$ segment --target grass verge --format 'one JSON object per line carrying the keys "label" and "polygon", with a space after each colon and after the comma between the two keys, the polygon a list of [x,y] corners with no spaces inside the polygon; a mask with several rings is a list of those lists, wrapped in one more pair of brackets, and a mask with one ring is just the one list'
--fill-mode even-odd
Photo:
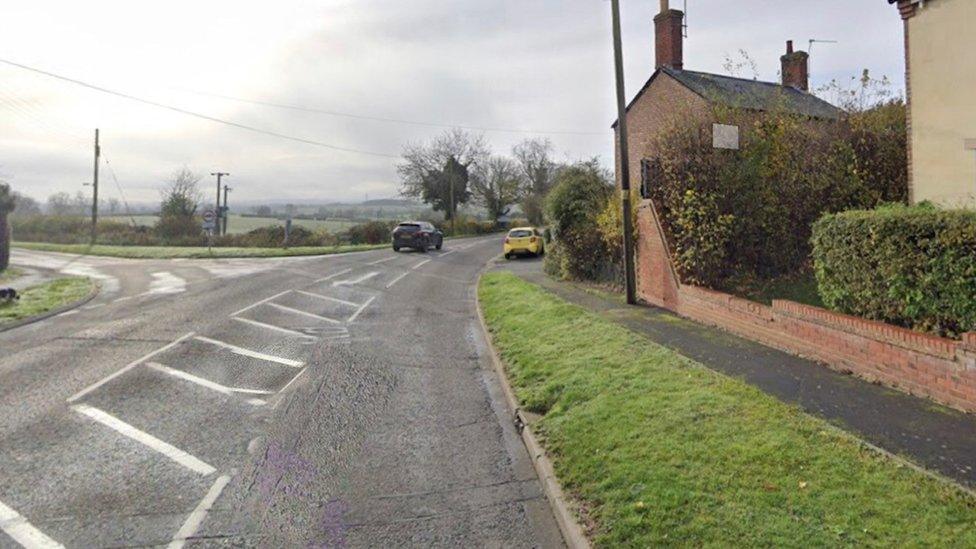
{"label": "grass verge", "polygon": [[19,300],[7,303],[0,303],[0,328],[7,324],[42,314],[77,301],[87,296],[92,290],[92,283],[88,278],[80,277],[67,277],[52,280],[29,288],[23,291]]}
{"label": "grass verge", "polygon": [[11,281],[22,276],[23,272],[16,268],[12,267],[8,267],[7,269],[0,271],[0,283],[3,283]]}
{"label": "grass verge", "polygon": [[335,254],[362,251],[388,247],[388,244],[317,247],[265,248],[226,247],[215,247],[208,251],[208,247],[143,246],[60,244],[29,242],[14,242],[13,247],[32,250],[124,258],[149,259],[194,258],[235,258],[280,257]]}
{"label": "grass verge", "polygon": [[564,488],[580,502],[593,540],[599,546],[645,546],[669,544],[687,546],[830,546],[839,545],[976,546],[976,500],[962,491],[874,453],[822,421],[781,402],[744,383],[719,374],[507,273],[485,274],[479,289],[480,303],[522,408],[544,415],[533,427],[542,438]]}

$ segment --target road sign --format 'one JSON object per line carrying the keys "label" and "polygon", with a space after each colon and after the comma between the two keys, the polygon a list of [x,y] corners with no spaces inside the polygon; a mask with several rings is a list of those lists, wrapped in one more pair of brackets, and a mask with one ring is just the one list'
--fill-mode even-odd
{"label": "road sign", "polygon": [[205,210],[202,215],[203,221],[203,229],[209,231],[213,231],[216,227],[217,215],[215,211],[211,209]]}

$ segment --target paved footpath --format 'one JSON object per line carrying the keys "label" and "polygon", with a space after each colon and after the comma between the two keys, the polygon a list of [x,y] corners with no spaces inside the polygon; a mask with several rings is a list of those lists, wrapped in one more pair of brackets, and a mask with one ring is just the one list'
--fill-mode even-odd
{"label": "paved footpath", "polygon": [[659,308],[627,306],[621,297],[585,289],[578,285],[554,280],[542,273],[540,259],[495,262],[495,269],[507,269],[569,301],[599,314],[712,369],[742,380],[789,404],[793,404],[884,449],[972,488],[976,488],[976,415],[967,414],[832,370],[815,362],[791,355],[685,319]]}

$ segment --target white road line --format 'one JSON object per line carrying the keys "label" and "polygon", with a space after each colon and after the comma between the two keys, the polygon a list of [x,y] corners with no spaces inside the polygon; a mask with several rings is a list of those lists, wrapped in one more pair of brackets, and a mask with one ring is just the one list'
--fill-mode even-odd
{"label": "white road line", "polygon": [[320,299],[334,302],[354,307],[358,307],[360,304],[349,301],[315,293],[300,290],[296,290],[296,293]]}
{"label": "white road line", "polygon": [[421,267],[427,263],[431,261],[431,259],[426,259],[413,266],[412,269],[416,270],[417,269]]}
{"label": "white road line", "polygon": [[78,313],[79,311],[76,309],[74,309],[58,314],[57,317],[61,317],[70,316]]}
{"label": "white road line", "polygon": [[167,549],[180,549],[184,546],[185,542],[191,539],[195,534],[215,502],[231,479],[230,475],[221,475],[216,480],[210,489],[197,506],[186,519],[169,544]]}
{"label": "white road line", "polygon": [[314,283],[324,282],[330,280],[335,277],[345,274],[353,270],[351,267],[346,269],[342,270],[322,278],[315,280]]}
{"label": "white road line", "polygon": [[154,280],[150,283],[150,287],[148,291],[144,292],[144,295],[148,295],[171,294],[185,292],[186,288],[186,281],[182,278],[178,277],[167,271],[150,273]]}
{"label": "white road line", "polygon": [[336,324],[341,323],[338,320],[318,315],[297,309],[273,303],[266,304],[277,309],[287,312],[301,315],[320,320]]}
{"label": "white road line", "polygon": [[297,374],[283,387],[278,391],[278,393],[282,393],[288,389],[305,371],[305,369],[303,369]]}
{"label": "white road line", "polygon": [[257,302],[233,313],[229,316],[233,317],[243,313],[251,309],[273,300],[277,298],[287,294],[291,292],[291,290],[286,290],[270,297]]}
{"label": "white road line", "polygon": [[375,298],[375,296],[371,297],[356,310],[353,314],[347,321],[347,323],[353,323],[356,319],[363,311]]}
{"label": "white road line", "polygon": [[121,297],[114,300],[113,299],[113,303],[117,303],[129,300],[133,298],[135,296],[127,296],[125,297]]}
{"label": "white road line", "polygon": [[22,546],[29,549],[50,549],[59,548],[63,549],[63,545],[55,541],[33,526],[21,515],[15,510],[0,502],[0,529]]}
{"label": "white road line", "polygon": [[314,336],[297,331],[261,322],[241,317],[233,317],[231,319],[244,323],[258,327],[286,334],[309,339],[318,339]]}
{"label": "white road line", "polygon": [[370,272],[358,278],[336,281],[332,283],[332,287],[336,287],[344,285],[354,285],[363,282],[372,278],[381,273],[375,271],[374,272]]}
{"label": "white road line", "polygon": [[409,274],[409,272],[405,272],[398,276],[385,286],[388,290],[390,288],[394,285]]}
{"label": "white road line", "polygon": [[87,405],[81,404],[71,406],[75,411],[92,419],[162,454],[181,465],[193,471],[205,476],[217,471],[214,467],[183,451],[157,438],[134,427],[103,411]]}
{"label": "white road line", "polygon": [[276,356],[258,352],[224,342],[201,336],[197,336],[193,339],[227,349],[236,354],[293,367],[301,367],[305,364],[303,362]]}
{"label": "white road line", "polygon": [[[191,374],[187,372],[179,370],[154,362],[147,362],[146,366],[169,375],[207,388],[229,396],[233,396],[238,392],[246,392],[254,394],[272,394],[268,391],[244,390],[234,389]],[[248,399],[248,403],[255,405],[262,405],[266,403],[262,400],[256,399]]]}
{"label": "white road line", "polygon": [[85,388],[67,399],[69,403],[75,401],[135,367],[149,359],[172,348],[187,339],[195,335],[194,331],[184,335],[170,343],[130,363],[121,369],[105,378]]}
{"label": "white road line", "polygon": [[367,265],[375,265],[390,261],[396,259],[396,256],[392,256],[394,257],[390,257],[371,262],[367,263]]}
{"label": "white road line", "polygon": [[441,257],[455,253],[460,250],[457,249],[452,249],[438,256]]}

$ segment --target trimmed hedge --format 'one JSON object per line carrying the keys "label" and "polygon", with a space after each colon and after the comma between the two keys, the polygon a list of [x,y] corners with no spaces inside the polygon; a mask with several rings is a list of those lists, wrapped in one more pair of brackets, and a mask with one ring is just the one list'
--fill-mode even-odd
{"label": "trimmed hedge", "polygon": [[886,206],[872,211],[852,211],[822,216],[813,227],[813,258],[819,293],[828,307],[846,313],[951,337],[976,328],[976,212],[967,210],[941,210],[929,205],[914,206]]}

